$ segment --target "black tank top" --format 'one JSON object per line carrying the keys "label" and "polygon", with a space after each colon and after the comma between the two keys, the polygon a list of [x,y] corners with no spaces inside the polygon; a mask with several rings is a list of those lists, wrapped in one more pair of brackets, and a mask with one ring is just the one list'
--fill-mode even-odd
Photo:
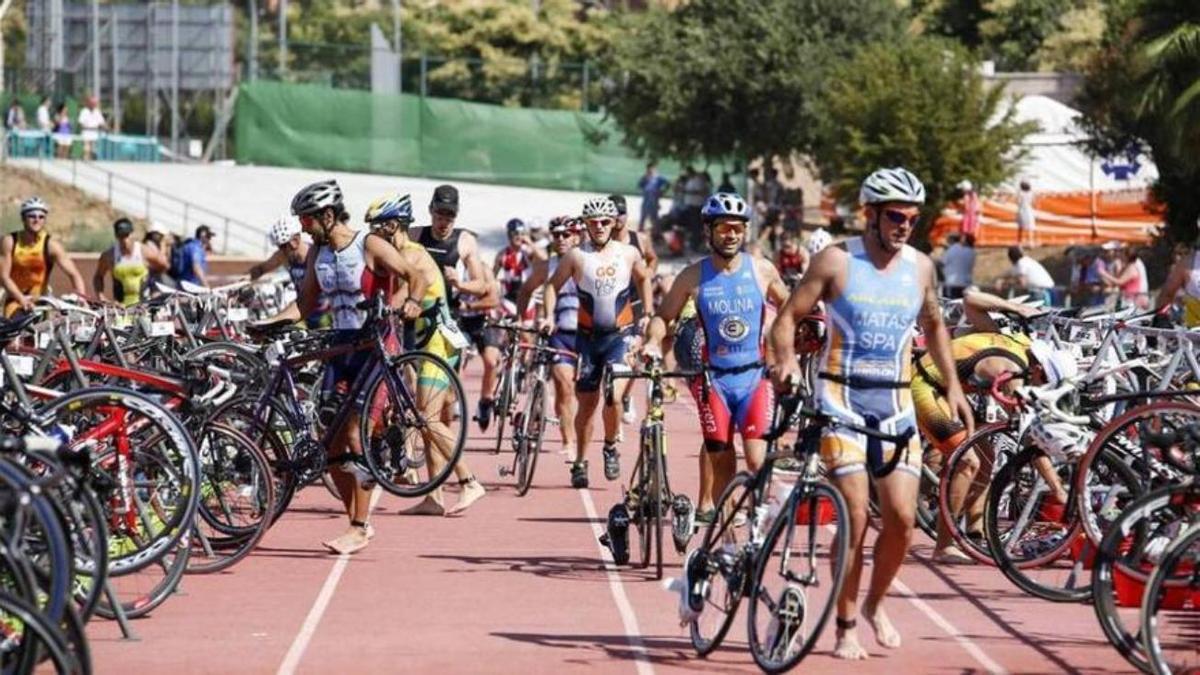
{"label": "black tank top", "polygon": [[455,268],[459,260],[459,238],[463,230],[459,228],[453,229],[449,237],[443,241],[434,237],[431,226],[422,228],[417,240],[429,253],[440,267]]}

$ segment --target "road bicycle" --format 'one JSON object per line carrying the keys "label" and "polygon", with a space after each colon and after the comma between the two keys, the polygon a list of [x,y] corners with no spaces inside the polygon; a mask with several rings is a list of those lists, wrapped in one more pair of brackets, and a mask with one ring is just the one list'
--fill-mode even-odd
{"label": "road bicycle", "polygon": [[[517,495],[522,496],[527,494],[532,484],[547,427],[547,389],[551,387],[552,369],[558,358],[565,357],[574,361],[578,359],[573,352],[548,347],[548,336],[538,334],[534,343],[518,345],[520,350],[529,355],[528,372],[529,392],[520,408],[513,417],[513,444],[514,452],[512,464],[508,467],[501,465],[499,469],[501,476],[515,476],[517,480]],[[497,434],[502,434],[504,425],[500,422]]]}

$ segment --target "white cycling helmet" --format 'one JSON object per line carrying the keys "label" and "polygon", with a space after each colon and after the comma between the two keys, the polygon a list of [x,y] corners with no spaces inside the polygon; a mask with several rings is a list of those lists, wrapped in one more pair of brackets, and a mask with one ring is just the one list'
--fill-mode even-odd
{"label": "white cycling helmet", "polygon": [[301,227],[298,218],[289,214],[284,214],[275,222],[270,227],[268,235],[271,241],[276,247],[280,247],[289,242],[292,238],[301,233]]}
{"label": "white cycling helmet", "polygon": [[48,214],[49,209],[47,203],[39,197],[35,196],[23,202],[20,208],[20,214],[22,218],[29,213],[36,211],[40,211],[44,214]]}
{"label": "white cycling helmet", "polygon": [[1095,433],[1086,427],[1067,422],[1055,421],[1043,421],[1038,419],[1031,425],[1028,432],[1031,441],[1040,449],[1053,459],[1057,461],[1063,461],[1081,456],[1090,444],[1094,437]]}
{"label": "white cycling helmet", "polygon": [[832,244],[832,237],[824,228],[820,228],[809,235],[806,245],[806,249],[811,255],[815,255]]}
{"label": "white cycling helmet", "polygon": [[1029,349],[1031,355],[1042,367],[1046,375],[1048,386],[1055,387],[1065,380],[1077,376],[1079,368],[1077,358],[1069,350],[1056,349],[1049,343],[1043,340],[1037,339],[1032,342]]}
{"label": "white cycling helmet", "polygon": [[926,191],[920,180],[910,172],[901,167],[878,169],[865,179],[860,190],[860,204],[867,205],[895,202],[924,204],[926,199]]}
{"label": "white cycling helmet", "polygon": [[606,197],[598,197],[590,199],[584,203],[581,214],[583,218],[590,218],[607,217],[615,219],[618,215],[617,207],[612,200]]}

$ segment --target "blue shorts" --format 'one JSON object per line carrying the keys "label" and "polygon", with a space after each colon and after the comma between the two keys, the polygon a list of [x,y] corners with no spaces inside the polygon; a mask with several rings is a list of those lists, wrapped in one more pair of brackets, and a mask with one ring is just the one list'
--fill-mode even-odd
{"label": "blue shorts", "polygon": [[549,337],[548,346],[553,349],[566,351],[571,353],[571,357],[565,354],[555,354],[553,360],[553,365],[569,365],[574,368],[578,361],[576,349],[577,339],[577,333],[574,331],[559,331],[554,333]]}
{"label": "blue shorts", "polygon": [[732,444],[734,431],[741,434],[744,440],[761,439],[770,428],[774,409],[773,389],[761,366],[744,372],[720,375],[710,374],[708,378],[693,378],[689,384],[698,408],[706,447],[711,451],[723,450]]}
{"label": "blue shorts", "polygon": [[617,365],[623,366],[628,344],[625,331],[616,331],[594,334],[581,331],[576,334],[575,351],[579,356],[578,375],[576,383],[576,391],[585,393],[598,392],[605,369]]}
{"label": "blue shorts", "polygon": [[[365,366],[373,351],[368,349],[336,355],[326,362],[322,391],[326,396],[340,388],[348,388]],[[359,330],[334,330],[329,345],[334,347],[351,343],[361,340],[365,335]]]}

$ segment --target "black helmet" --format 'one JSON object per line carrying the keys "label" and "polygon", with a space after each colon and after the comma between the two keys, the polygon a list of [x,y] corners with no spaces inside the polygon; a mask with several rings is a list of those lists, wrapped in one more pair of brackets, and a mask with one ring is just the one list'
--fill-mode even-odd
{"label": "black helmet", "polygon": [[344,210],[343,203],[343,193],[335,180],[328,180],[311,184],[303,188],[296,194],[291,203],[291,213],[298,216],[309,214],[328,208],[332,208],[339,213]]}

